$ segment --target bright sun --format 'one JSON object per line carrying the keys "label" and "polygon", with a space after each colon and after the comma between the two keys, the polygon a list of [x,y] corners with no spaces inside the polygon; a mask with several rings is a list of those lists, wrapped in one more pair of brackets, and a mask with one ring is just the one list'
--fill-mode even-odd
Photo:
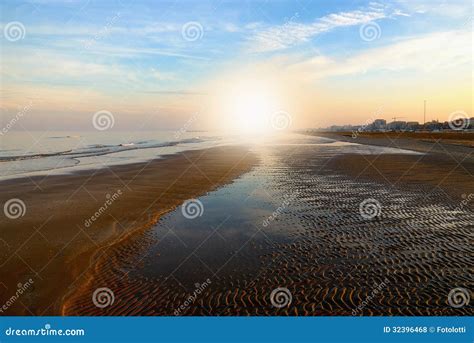
{"label": "bright sun", "polygon": [[223,96],[221,106],[221,110],[223,115],[225,127],[239,134],[261,134],[269,131],[271,127],[270,122],[272,116],[278,109],[278,103],[276,95],[271,86],[261,81],[249,81],[242,82],[228,90]]}

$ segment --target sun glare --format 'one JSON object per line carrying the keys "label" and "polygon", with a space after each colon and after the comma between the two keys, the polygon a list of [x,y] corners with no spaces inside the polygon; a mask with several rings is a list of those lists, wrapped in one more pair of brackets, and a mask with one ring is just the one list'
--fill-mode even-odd
{"label": "sun glare", "polygon": [[271,120],[272,114],[278,110],[278,102],[277,97],[271,86],[260,81],[249,81],[240,83],[236,86],[231,88],[223,97],[223,102],[221,105],[222,116],[225,122],[223,123],[225,128],[239,134],[263,134],[268,133],[271,129]]}

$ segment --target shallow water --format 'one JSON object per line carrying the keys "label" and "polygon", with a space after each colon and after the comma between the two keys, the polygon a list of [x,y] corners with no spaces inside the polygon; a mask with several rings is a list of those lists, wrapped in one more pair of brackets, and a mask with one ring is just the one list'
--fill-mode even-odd
{"label": "shallow water", "polygon": [[114,165],[145,161],[182,151],[206,148],[224,143],[224,139],[211,132],[191,132],[177,133],[173,131],[134,132],[38,132],[9,132],[5,135],[0,137],[0,178],[4,179],[14,177],[62,173]]}
{"label": "shallow water", "polygon": [[[328,139],[292,134],[286,136],[270,137],[253,137],[225,136],[218,132],[180,132],[170,131],[138,132],[35,132],[10,132],[6,135],[0,137],[0,180],[27,176],[60,174],[130,163],[143,162],[184,151],[200,149],[232,144],[295,145],[326,145],[350,152],[369,154],[373,154],[392,151],[397,149],[370,146],[351,143],[338,142]],[[398,153],[417,153],[404,150]]]}
{"label": "shallow water", "polygon": [[[467,267],[473,263],[468,236],[473,227],[474,215],[467,210],[458,208],[444,198],[439,190],[421,187],[419,192],[358,180],[323,168],[332,157],[347,153],[393,153],[393,149],[346,144],[333,144],[324,139],[297,136],[283,142],[258,144],[254,149],[261,161],[258,166],[232,183],[199,198],[198,216],[191,219],[183,206],[165,215],[153,229],[118,248],[96,279],[94,286],[108,285],[116,291],[116,297],[122,303],[107,310],[106,314],[174,314],[184,302],[186,308],[178,310],[180,315],[282,315],[361,315],[443,315],[467,313],[468,308],[454,309],[447,304],[447,295],[452,288],[469,285],[472,280]],[[276,308],[271,301],[271,291],[278,288],[287,288],[293,301],[287,306]],[[371,218],[361,213],[360,205],[366,199],[375,199],[379,206],[377,215]],[[95,313],[90,301],[85,297],[77,302],[83,314]],[[207,285],[192,302],[187,301],[203,284]]]}

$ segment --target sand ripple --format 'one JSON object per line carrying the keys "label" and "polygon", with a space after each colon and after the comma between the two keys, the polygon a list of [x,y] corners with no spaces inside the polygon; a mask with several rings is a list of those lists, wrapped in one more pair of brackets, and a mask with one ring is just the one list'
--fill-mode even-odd
{"label": "sand ripple", "polygon": [[[267,148],[261,155],[261,165],[231,185],[208,195],[207,204],[218,202],[219,212],[214,213],[206,207],[207,223],[195,222],[195,227],[179,218],[178,210],[163,218],[153,231],[146,232],[110,249],[107,258],[98,260],[95,274],[83,283],[80,289],[66,299],[64,313],[84,315],[173,315],[180,306],[188,303],[179,315],[467,315],[472,313],[472,305],[456,309],[447,304],[448,291],[458,286],[473,289],[472,267],[473,263],[472,232],[474,225],[474,212],[448,199],[442,189],[408,188],[363,180],[323,168],[335,153],[326,147],[314,148],[301,147],[283,149]],[[95,307],[91,300],[91,295],[97,287],[108,287],[114,291],[116,301],[112,306],[102,309]],[[269,295],[276,287],[285,287],[292,293],[291,305],[280,308],[273,307]],[[359,205],[366,198],[375,198],[381,205],[380,215],[371,219],[360,216]],[[192,302],[188,301],[196,286],[208,278],[212,281]],[[282,208],[266,227],[262,223],[278,208]],[[221,227],[216,229],[223,214],[231,216]],[[229,196],[236,193],[243,194],[244,198]],[[205,225],[214,223],[212,229]]]}

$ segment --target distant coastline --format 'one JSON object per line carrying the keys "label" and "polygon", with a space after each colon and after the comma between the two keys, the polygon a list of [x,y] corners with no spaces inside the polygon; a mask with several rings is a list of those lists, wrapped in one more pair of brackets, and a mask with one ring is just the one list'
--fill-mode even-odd
{"label": "distant coastline", "polygon": [[333,125],[325,128],[311,129],[308,131],[317,132],[351,132],[355,135],[365,132],[474,132],[474,117],[469,118],[466,113],[460,112],[455,114],[450,120],[442,122],[435,120],[423,123],[419,123],[418,121],[407,121],[395,120],[401,117],[394,117],[392,122],[388,122],[384,119],[376,119],[372,121],[370,119],[367,123],[356,125]]}

